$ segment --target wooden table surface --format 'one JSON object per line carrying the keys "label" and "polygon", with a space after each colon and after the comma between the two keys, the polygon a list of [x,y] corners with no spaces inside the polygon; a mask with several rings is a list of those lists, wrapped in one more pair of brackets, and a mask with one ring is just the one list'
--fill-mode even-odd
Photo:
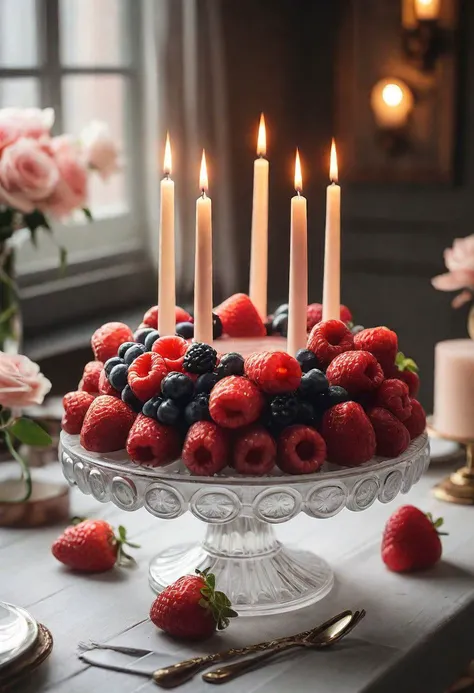
{"label": "wooden table surface", "polygon": [[[203,652],[254,642],[306,629],[344,608],[365,608],[368,616],[349,638],[330,652],[298,652],[226,686],[227,693],[240,691],[266,693],[441,693],[456,679],[474,653],[474,508],[442,504],[429,495],[432,485],[446,473],[446,467],[433,466],[408,496],[400,496],[390,505],[376,504],[362,514],[345,511],[328,520],[316,520],[302,515],[276,529],[283,539],[314,549],[333,564],[337,581],[329,597],[311,607],[281,616],[237,619],[226,632],[218,635],[203,646],[191,647],[173,642],[158,632],[147,618],[153,597],[147,582],[147,564],[158,548],[203,534],[203,525],[188,514],[174,521],[159,520],[142,510],[129,514],[72,490],[72,514],[103,517],[115,525],[123,523],[142,548],[136,551],[139,568],[91,576],[72,575],[51,557],[50,546],[60,529],[24,530],[0,529],[0,599],[23,606],[51,630],[55,641],[52,657],[18,691],[69,693],[134,693],[158,690],[145,678],[87,667],[77,659],[77,643],[88,638],[160,650],[164,664]],[[387,572],[380,558],[380,540],[384,522],[395,508],[408,502],[445,519],[447,537],[443,537],[443,561],[435,568],[420,575],[402,576]],[[212,688],[197,678],[178,691],[208,691]],[[59,478],[59,467],[38,471],[49,478]]]}

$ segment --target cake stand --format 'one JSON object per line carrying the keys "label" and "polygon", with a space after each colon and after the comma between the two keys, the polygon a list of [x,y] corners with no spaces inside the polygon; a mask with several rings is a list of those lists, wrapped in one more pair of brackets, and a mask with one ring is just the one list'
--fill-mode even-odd
{"label": "cake stand", "polygon": [[88,452],[80,445],[79,438],[62,432],[61,437],[60,458],[64,474],[69,483],[104,503],[111,501],[119,508],[130,512],[142,507],[158,518],[171,520],[188,511],[208,525],[203,543],[174,546],[163,550],[152,559],[149,570],[150,586],[157,592],[184,574],[210,567],[221,590],[225,591],[240,615],[262,615],[291,611],[322,599],[333,587],[334,573],[326,561],[309,551],[282,545],[275,536],[273,525],[288,521],[302,511],[312,518],[329,519],[346,507],[352,511],[364,511],[377,500],[387,504],[400,493],[407,493],[420,478],[429,463],[429,445],[426,433],[415,439],[400,457],[392,459],[377,458],[357,468],[342,468],[326,464],[319,473],[297,476],[280,474],[264,477],[236,476],[230,468],[217,477],[192,476],[180,461],[160,469],[133,464],[124,451],[102,455]]}
{"label": "cake stand", "polygon": [[457,470],[434,487],[433,493],[438,500],[459,504],[468,505],[474,505],[474,440],[457,437],[441,432],[435,427],[433,417],[429,417],[427,429],[431,436],[456,442],[464,446],[466,453],[466,465]]}

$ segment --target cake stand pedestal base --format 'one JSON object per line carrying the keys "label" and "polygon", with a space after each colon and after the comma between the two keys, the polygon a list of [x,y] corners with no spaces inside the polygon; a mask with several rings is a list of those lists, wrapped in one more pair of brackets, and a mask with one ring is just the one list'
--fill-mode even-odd
{"label": "cake stand pedestal base", "polygon": [[433,493],[437,499],[446,502],[467,505],[474,505],[474,441],[450,437],[436,430],[431,419],[428,424],[427,430],[431,436],[455,441],[465,446],[466,452],[466,465],[455,472],[434,487]]}
{"label": "cake stand pedestal base", "polygon": [[274,614],[292,611],[316,602],[328,594],[334,584],[334,575],[328,564],[310,551],[284,546],[278,541],[271,525],[252,518],[241,517],[225,524],[209,524],[202,544],[173,546],[159,553],[150,563],[149,580],[153,591],[159,592],[183,575],[193,573],[196,568],[201,569],[209,568],[216,576],[216,582],[221,590],[227,594],[237,612],[242,616]]}

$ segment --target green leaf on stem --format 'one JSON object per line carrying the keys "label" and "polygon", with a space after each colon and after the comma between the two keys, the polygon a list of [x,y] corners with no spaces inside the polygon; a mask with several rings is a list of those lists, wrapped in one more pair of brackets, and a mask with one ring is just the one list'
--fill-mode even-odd
{"label": "green leaf on stem", "polygon": [[29,445],[41,447],[45,447],[51,445],[52,441],[51,437],[39,424],[32,420],[24,417],[22,417],[15,420],[9,428],[9,431],[19,440],[23,443]]}
{"label": "green leaf on stem", "polygon": [[59,269],[60,276],[64,276],[66,274],[67,266],[67,260],[68,256],[67,249],[63,246],[59,246],[59,260],[60,264]]}
{"label": "green leaf on stem", "polygon": [[91,222],[93,221],[93,217],[89,209],[85,207],[83,210],[82,210],[86,218],[89,222]]}
{"label": "green leaf on stem", "polygon": [[4,430],[3,434],[6,445],[13,458],[19,463],[25,488],[23,496],[14,500],[6,499],[0,499],[0,503],[8,503],[10,504],[26,502],[31,496],[32,492],[32,483],[31,474],[27,463],[15,448],[9,432],[8,430]]}

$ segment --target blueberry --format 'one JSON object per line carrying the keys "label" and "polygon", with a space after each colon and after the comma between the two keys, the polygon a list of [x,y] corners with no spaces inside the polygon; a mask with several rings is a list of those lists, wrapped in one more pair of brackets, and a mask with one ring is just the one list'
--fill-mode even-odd
{"label": "blueberry", "polygon": [[114,357],[107,360],[104,365],[104,369],[107,376],[108,377],[109,377],[111,370],[115,367],[113,366],[119,365],[124,363],[123,359],[122,359],[118,357]]}
{"label": "blueberry", "polygon": [[329,405],[331,407],[338,404],[348,401],[350,398],[348,393],[343,387],[339,386],[330,386],[328,391],[328,395]]}
{"label": "blueberry", "polygon": [[156,331],[152,328],[148,327],[143,327],[145,328],[140,328],[134,333],[134,337],[135,341],[139,343],[144,344],[147,336]]}
{"label": "blueberry", "polygon": [[151,351],[154,343],[160,336],[157,330],[152,330],[147,336],[144,343],[146,351]]}
{"label": "blueberry", "polygon": [[124,388],[122,392],[122,401],[128,405],[135,413],[141,413],[143,404],[136,396],[133,392],[128,383]]}
{"label": "blueberry", "polygon": [[185,420],[188,425],[191,425],[196,422],[205,420],[210,421],[211,419],[209,411],[209,396],[205,394],[200,394],[187,405],[184,412]]}
{"label": "blueberry", "polygon": [[288,315],[289,309],[289,305],[286,303],[279,306],[278,306],[273,315],[276,317],[279,315],[283,314]]}
{"label": "blueberry", "polygon": [[210,393],[212,389],[219,379],[219,375],[216,373],[205,373],[198,377],[195,384],[195,390],[196,394],[206,394]]}
{"label": "blueberry", "polygon": [[194,335],[194,324],[190,322],[181,322],[176,325],[176,334],[185,339],[192,339]]}
{"label": "blueberry", "polygon": [[320,369],[320,365],[316,356],[311,350],[305,349],[299,349],[296,354],[296,358],[300,365],[303,373],[307,373],[309,371],[313,369]]}
{"label": "blueberry", "polygon": [[186,404],[192,399],[194,392],[194,383],[188,375],[178,372],[170,372],[163,380],[161,384],[161,388],[164,398],[175,401],[177,404],[182,405]]}
{"label": "blueberry", "polygon": [[157,418],[159,422],[165,425],[174,425],[178,422],[180,415],[180,409],[174,401],[167,399],[162,402],[158,408],[157,413]]}
{"label": "blueberry", "polygon": [[115,365],[110,372],[108,377],[109,381],[113,388],[120,392],[122,391],[127,384],[128,366],[122,362],[121,364]]}
{"label": "blueberry", "polygon": [[355,335],[364,330],[365,328],[361,325],[354,325],[351,329],[352,334]]}
{"label": "blueberry", "polygon": [[135,342],[124,342],[119,348],[117,353],[118,357],[122,358],[123,359],[125,355],[125,354],[130,347],[135,346]]}
{"label": "blueberry", "polygon": [[273,332],[287,338],[288,324],[288,314],[284,313],[281,313],[274,318],[272,324]]}
{"label": "blueberry", "polygon": [[244,372],[244,358],[239,354],[235,352],[231,352],[223,355],[217,368],[216,369],[219,379],[227,376],[234,375],[241,376]]}
{"label": "blueberry", "polygon": [[124,356],[124,360],[126,364],[130,365],[134,360],[144,353],[145,353],[146,349],[143,344],[135,344],[129,348],[126,352]]}
{"label": "blueberry", "polygon": [[316,369],[312,369],[302,376],[301,383],[298,389],[298,395],[304,399],[311,401],[319,395],[327,392],[329,385],[325,374],[320,370]]}
{"label": "blueberry", "polygon": [[222,322],[220,318],[216,313],[212,313],[213,323],[213,339],[218,339],[222,336],[223,332],[223,326]]}
{"label": "blueberry", "polygon": [[303,400],[299,402],[297,418],[298,423],[314,427],[317,425],[319,418],[315,409],[312,404]]}
{"label": "blueberry", "polygon": [[157,419],[157,411],[163,400],[160,396],[156,396],[151,399],[145,402],[142,409],[142,413],[143,415],[153,419]]}

